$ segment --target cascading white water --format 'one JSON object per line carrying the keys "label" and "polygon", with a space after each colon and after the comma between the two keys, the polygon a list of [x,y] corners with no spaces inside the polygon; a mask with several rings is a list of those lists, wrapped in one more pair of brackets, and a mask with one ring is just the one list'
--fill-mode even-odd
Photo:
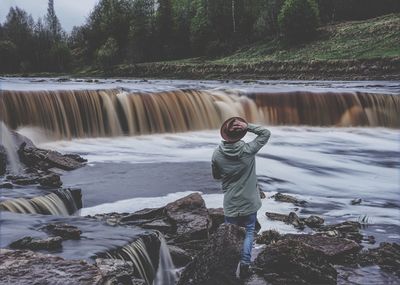
{"label": "cascading white water", "polygon": [[9,169],[10,172],[14,174],[18,174],[20,171],[21,167],[19,159],[15,145],[14,139],[4,122],[0,121],[0,146],[3,146],[5,150],[7,157]]}
{"label": "cascading white water", "polygon": [[158,268],[155,279],[154,278],[153,285],[172,285],[176,284],[177,278],[176,274],[176,270],[171,257],[169,249],[165,240],[162,234],[160,232],[159,236],[160,240],[159,261]]}

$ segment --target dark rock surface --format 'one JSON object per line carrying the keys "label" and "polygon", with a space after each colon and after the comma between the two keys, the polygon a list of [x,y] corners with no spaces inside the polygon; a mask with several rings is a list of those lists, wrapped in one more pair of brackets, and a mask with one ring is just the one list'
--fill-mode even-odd
{"label": "dark rock surface", "polygon": [[244,230],[234,225],[223,224],[217,229],[216,233],[211,236],[207,244],[199,254],[195,257],[193,261],[189,263],[182,273],[178,285],[209,284],[233,284],[235,281],[235,272],[240,258],[240,254],[244,236]]}
{"label": "dark rock surface", "polygon": [[272,284],[336,284],[337,277],[337,273],[335,269],[329,262],[327,258],[320,252],[300,241],[291,239],[285,239],[269,245],[259,254],[255,261],[258,274],[262,275],[265,279]]}
{"label": "dark rock surface", "polygon": [[39,178],[38,181],[40,185],[45,187],[52,188],[58,188],[63,184],[61,180],[59,175],[54,173],[53,173],[46,175]]}
{"label": "dark rock surface", "polygon": [[60,153],[55,151],[40,149],[32,146],[28,147],[26,143],[22,143],[18,151],[19,156],[21,161],[26,165],[37,169],[46,170],[53,167],[65,170],[73,170],[83,166],[83,158],[77,156],[63,155]]}
{"label": "dark rock surface", "polygon": [[307,202],[303,200],[300,200],[293,196],[285,194],[279,193],[277,193],[270,198],[272,198],[276,199],[274,200],[276,201],[290,203],[291,203],[297,206],[302,206],[306,205]]}
{"label": "dark rock surface", "polygon": [[83,285],[92,285],[103,284],[103,278],[98,268],[83,261],[75,260],[66,260],[60,257],[42,254],[29,251],[16,251],[0,249],[0,284],[10,284],[27,285],[35,284],[74,285],[78,284]]}
{"label": "dark rock surface", "polygon": [[7,163],[7,159],[6,154],[4,149],[0,144],[0,176],[4,175],[6,173]]}
{"label": "dark rock surface", "polygon": [[43,250],[56,250],[61,248],[62,246],[62,238],[58,236],[54,237],[50,237],[45,239],[38,239],[30,237],[25,237],[18,240],[10,244],[10,248],[17,249]]}
{"label": "dark rock surface", "polygon": [[97,258],[95,261],[98,268],[102,275],[104,280],[104,284],[111,285],[121,285],[119,284],[128,285],[146,285],[145,281],[140,279],[132,278],[134,275],[134,268],[132,262],[128,262],[118,259],[107,259]]}
{"label": "dark rock surface", "polygon": [[77,227],[72,225],[66,224],[59,224],[53,223],[55,224],[49,224],[43,228],[43,230],[52,235],[61,237],[62,239],[67,240],[76,240],[80,239],[82,231]]}
{"label": "dark rock surface", "polygon": [[4,182],[6,183],[1,183],[0,185],[0,189],[11,189],[13,188],[13,184],[8,182]]}
{"label": "dark rock surface", "polygon": [[268,230],[261,233],[261,234],[257,236],[255,240],[257,244],[263,244],[267,245],[274,242],[279,241],[277,240],[281,239],[281,234],[278,232],[274,230]]}
{"label": "dark rock surface", "polygon": [[176,267],[182,267],[186,265],[192,260],[192,256],[187,252],[181,248],[177,246],[173,245],[168,245],[169,250],[174,264]]}
{"label": "dark rock surface", "polygon": [[383,242],[376,248],[371,249],[365,252],[361,253],[358,260],[361,265],[366,265],[377,264],[384,270],[392,273],[400,277],[400,244],[396,243],[391,243]]}
{"label": "dark rock surface", "polygon": [[284,222],[288,224],[292,224],[295,228],[302,229],[304,229],[304,222],[299,218],[295,212],[290,212],[289,215],[280,214],[278,213],[266,212],[265,214],[269,219],[274,220],[280,221]]}
{"label": "dark rock surface", "polygon": [[315,215],[312,215],[304,219],[304,223],[309,227],[315,229],[313,228],[318,228],[322,226],[324,223],[324,219],[320,217]]}
{"label": "dark rock surface", "polygon": [[212,223],[211,232],[214,232],[223,222],[224,224],[224,213],[223,208],[209,208],[208,210]]}
{"label": "dark rock surface", "polygon": [[212,223],[203,199],[199,193],[193,193],[165,206],[165,213],[169,220],[176,228],[177,240],[203,239],[208,237],[208,233]]}
{"label": "dark rock surface", "polygon": [[361,224],[357,222],[351,221],[347,221],[345,222],[323,226],[318,229],[318,234],[326,236],[335,237],[345,238],[353,240],[359,243],[362,241],[363,237],[361,233],[360,232]]}

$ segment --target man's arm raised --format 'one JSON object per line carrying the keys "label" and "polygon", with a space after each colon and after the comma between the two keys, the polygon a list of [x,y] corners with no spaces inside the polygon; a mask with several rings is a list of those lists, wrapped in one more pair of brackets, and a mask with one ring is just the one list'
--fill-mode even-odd
{"label": "man's arm raised", "polygon": [[270,137],[271,133],[269,130],[264,127],[257,125],[248,123],[247,130],[257,135],[257,137],[252,141],[247,144],[249,148],[249,151],[254,154],[258,152],[268,141]]}

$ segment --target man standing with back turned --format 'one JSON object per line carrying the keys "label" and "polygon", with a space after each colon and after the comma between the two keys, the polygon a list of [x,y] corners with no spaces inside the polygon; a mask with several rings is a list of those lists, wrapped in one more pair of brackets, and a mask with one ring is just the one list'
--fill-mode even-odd
{"label": "man standing with back turned", "polygon": [[[212,158],[212,171],[214,179],[222,179],[222,190],[224,194],[224,200],[223,204],[225,219],[225,223],[235,224],[246,228],[246,235],[244,240],[240,263],[240,278],[246,278],[250,273],[249,267],[251,260],[251,256],[257,213],[261,206],[261,201],[259,192],[257,188],[257,179],[255,169],[255,154],[268,142],[271,132],[264,127],[252,124],[248,124],[245,120],[239,117],[232,117],[222,124],[220,132],[223,139],[224,139],[214,152]],[[252,142],[245,143],[242,139],[248,131],[258,135]]]}

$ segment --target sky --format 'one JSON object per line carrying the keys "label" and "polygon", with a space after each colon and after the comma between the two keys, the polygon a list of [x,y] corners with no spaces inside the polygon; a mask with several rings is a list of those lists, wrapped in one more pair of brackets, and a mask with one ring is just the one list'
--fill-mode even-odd
{"label": "sky", "polygon": [[[95,5],[99,0],[54,0],[55,10],[64,30],[70,32],[74,26],[83,24],[86,18]],[[47,12],[47,6],[48,0],[0,0],[0,22],[4,23],[10,7],[18,6],[27,12],[32,15],[35,21],[40,17],[44,17]]]}

